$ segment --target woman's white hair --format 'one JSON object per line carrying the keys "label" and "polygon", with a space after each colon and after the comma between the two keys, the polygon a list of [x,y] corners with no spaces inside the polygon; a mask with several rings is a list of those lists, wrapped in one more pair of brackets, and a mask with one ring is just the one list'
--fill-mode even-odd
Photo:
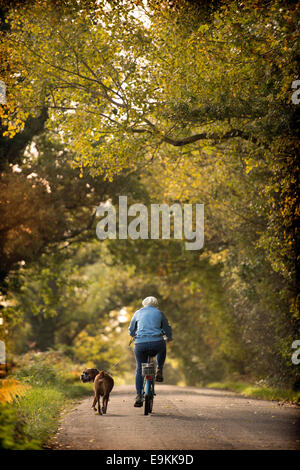
{"label": "woman's white hair", "polygon": [[156,298],[152,296],[148,296],[150,297],[146,297],[142,302],[142,304],[144,307],[149,306],[158,306],[158,302],[157,298]]}

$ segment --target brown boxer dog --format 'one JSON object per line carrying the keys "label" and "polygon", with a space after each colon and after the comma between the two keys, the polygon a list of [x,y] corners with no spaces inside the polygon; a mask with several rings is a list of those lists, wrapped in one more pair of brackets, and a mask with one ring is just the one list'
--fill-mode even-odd
{"label": "brown boxer dog", "polygon": [[[104,371],[100,371],[94,367],[90,369],[85,369],[81,375],[80,380],[84,383],[92,381],[94,382],[94,398],[92,407],[96,412],[96,403],[98,403],[98,413],[101,415],[106,414],[109,397],[110,393],[113,388],[114,384],[114,380],[108,373]],[[100,397],[102,397],[102,407],[101,409],[100,402]]]}

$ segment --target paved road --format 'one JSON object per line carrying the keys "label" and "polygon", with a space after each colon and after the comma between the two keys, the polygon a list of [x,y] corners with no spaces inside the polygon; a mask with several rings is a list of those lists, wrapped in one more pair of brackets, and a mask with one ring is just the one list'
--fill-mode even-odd
{"label": "paved road", "polygon": [[[135,393],[133,386],[116,386],[111,395],[107,415],[99,416],[91,410],[92,397],[85,399],[77,404],[74,408],[63,416],[60,427],[51,444],[54,449],[140,450],[145,449],[149,450],[240,449],[300,449],[300,411],[298,407],[286,405],[280,406],[277,402],[249,399],[232,392],[190,387],[181,387],[160,384],[156,386],[157,395],[155,400],[153,414],[148,416],[143,416],[143,408],[133,408]],[[144,430],[147,429],[147,438]]]}

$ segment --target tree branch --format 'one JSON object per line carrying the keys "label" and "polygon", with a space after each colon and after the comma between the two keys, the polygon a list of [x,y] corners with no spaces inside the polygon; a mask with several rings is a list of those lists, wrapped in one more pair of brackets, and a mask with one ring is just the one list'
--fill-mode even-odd
{"label": "tree branch", "polygon": [[[219,141],[226,140],[232,138],[238,137],[254,142],[252,143],[257,143],[257,138],[250,136],[239,129],[233,129],[223,134],[224,135],[215,133],[211,134],[207,133],[201,133],[192,135],[185,138],[179,139],[175,139],[163,134],[161,141],[169,144],[178,147],[191,144],[200,140],[210,140]],[[159,134],[159,132],[155,125],[150,121],[144,117],[144,121],[152,128],[155,133]],[[142,132],[142,131],[146,132],[146,128],[145,130],[138,129],[140,130],[134,130],[134,132]]]}

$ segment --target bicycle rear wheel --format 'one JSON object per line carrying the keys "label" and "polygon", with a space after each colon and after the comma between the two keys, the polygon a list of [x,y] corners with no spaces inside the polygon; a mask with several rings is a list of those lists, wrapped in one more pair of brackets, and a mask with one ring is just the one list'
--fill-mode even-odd
{"label": "bicycle rear wheel", "polygon": [[152,380],[147,380],[145,386],[145,391],[144,410],[144,415],[147,415],[152,412],[153,406],[153,387]]}

